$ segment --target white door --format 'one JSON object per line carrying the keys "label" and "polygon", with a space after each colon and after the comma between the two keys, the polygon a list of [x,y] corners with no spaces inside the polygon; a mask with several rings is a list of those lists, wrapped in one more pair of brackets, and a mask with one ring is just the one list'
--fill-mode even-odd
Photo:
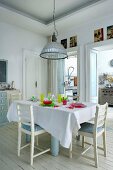
{"label": "white door", "polygon": [[26,80],[25,78],[26,84],[26,99],[30,99],[32,95],[33,96],[37,96],[36,91],[37,93],[37,84],[36,71],[37,73],[36,68],[36,56],[32,55],[32,56],[27,57],[25,61],[25,62],[26,71],[25,69],[26,74]]}
{"label": "white door", "polygon": [[47,95],[48,88],[47,90],[48,84],[48,69],[47,60],[40,58],[37,52],[29,50],[23,50],[23,98],[25,99],[29,99],[33,96],[37,96],[35,97],[39,98],[40,94],[43,93],[46,95]]}
{"label": "white door", "polygon": [[28,50],[24,50],[23,53],[23,98],[25,99],[29,99],[33,96],[37,96],[37,74],[36,76],[37,70],[37,64],[36,66],[37,60],[37,54],[35,52]]}
{"label": "white door", "polygon": [[98,103],[98,82],[97,67],[97,59],[98,51],[89,49],[87,49],[87,53],[86,68],[86,101],[95,102],[93,103]]}

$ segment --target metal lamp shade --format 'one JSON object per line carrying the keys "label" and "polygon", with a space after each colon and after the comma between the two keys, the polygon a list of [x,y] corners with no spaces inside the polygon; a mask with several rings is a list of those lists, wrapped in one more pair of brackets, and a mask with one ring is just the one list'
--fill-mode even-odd
{"label": "metal lamp shade", "polygon": [[45,59],[56,60],[60,59],[64,59],[68,57],[67,54],[66,49],[64,49],[63,45],[59,44],[61,43],[53,42],[51,42],[47,44],[43,49],[40,55],[40,57],[44,58]]}

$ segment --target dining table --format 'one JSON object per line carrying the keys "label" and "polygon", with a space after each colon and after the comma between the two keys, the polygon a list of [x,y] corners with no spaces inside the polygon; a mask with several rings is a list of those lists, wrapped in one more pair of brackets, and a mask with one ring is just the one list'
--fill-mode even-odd
{"label": "dining table", "polygon": [[58,103],[52,107],[46,106],[41,105],[39,101],[37,102],[22,100],[18,100],[20,101],[14,101],[10,106],[7,113],[7,118],[9,122],[14,121],[14,122],[18,122],[19,119],[17,113],[17,103],[28,104],[32,105],[33,107],[34,120],[36,124],[37,124],[43,128],[49,133],[51,134],[51,154],[55,156],[57,156],[59,152],[59,144],[64,147],[67,148],[69,148],[72,140],[72,133],[74,132],[75,135],[77,135],[77,133],[81,126],[81,123],[87,122],[95,116],[96,108],[96,103],[84,102],[78,103],[78,104],[73,101],[69,102],[65,105],[61,104],[63,103]]}

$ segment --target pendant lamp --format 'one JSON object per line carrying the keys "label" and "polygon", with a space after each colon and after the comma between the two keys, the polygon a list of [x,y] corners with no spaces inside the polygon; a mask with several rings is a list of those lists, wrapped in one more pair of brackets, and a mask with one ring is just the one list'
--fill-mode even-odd
{"label": "pendant lamp", "polygon": [[66,49],[64,48],[62,44],[58,43],[57,40],[56,36],[58,36],[58,32],[56,28],[55,19],[55,0],[54,0],[54,4],[53,15],[54,31],[52,37],[52,42],[46,44],[44,48],[42,50],[40,56],[41,57],[45,59],[54,60],[56,60],[68,58]]}

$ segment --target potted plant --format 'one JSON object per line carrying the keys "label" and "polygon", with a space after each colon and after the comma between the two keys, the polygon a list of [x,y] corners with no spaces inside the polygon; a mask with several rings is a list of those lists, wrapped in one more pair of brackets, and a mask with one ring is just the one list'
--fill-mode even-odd
{"label": "potted plant", "polygon": [[67,105],[68,98],[67,97],[63,97],[62,100],[63,105]]}

